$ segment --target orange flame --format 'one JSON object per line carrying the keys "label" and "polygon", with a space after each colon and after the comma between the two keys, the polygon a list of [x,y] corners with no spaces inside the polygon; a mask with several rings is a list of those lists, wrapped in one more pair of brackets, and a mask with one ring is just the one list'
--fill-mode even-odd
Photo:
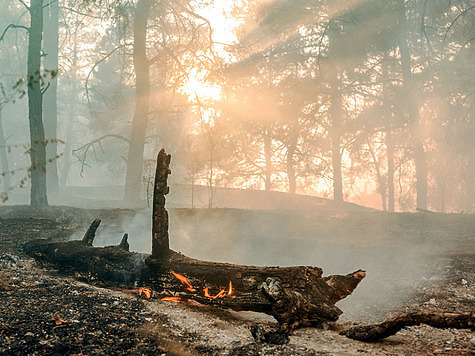
{"label": "orange flame", "polygon": [[142,287],[138,291],[138,295],[141,296],[145,296],[146,299],[150,299],[152,293],[150,289]]}
{"label": "orange flame", "polygon": [[152,291],[150,289],[143,287],[139,289],[136,289],[122,290],[123,293],[131,294],[135,294],[140,297],[145,297],[146,299],[150,299],[152,295]]}
{"label": "orange flame", "polygon": [[233,293],[233,288],[232,283],[233,282],[229,281],[229,286],[227,295],[232,295]]}
{"label": "orange flame", "polygon": [[171,301],[177,303],[182,301],[182,299],[178,297],[165,297],[160,300],[165,301]]}
{"label": "orange flame", "polygon": [[204,296],[213,299],[215,299],[224,297],[226,293],[225,289],[222,289],[219,293],[214,296],[210,295],[209,292],[209,288],[207,287],[203,290],[204,292]]}
{"label": "orange flame", "polygon": [[180,274],[176,273],[172,271],[171,272],[176,278],[180,280],[180,282],[186,286],[188,287],[186,289],[192,292],[196,291],[196,289],[194,289],[186,277]]}

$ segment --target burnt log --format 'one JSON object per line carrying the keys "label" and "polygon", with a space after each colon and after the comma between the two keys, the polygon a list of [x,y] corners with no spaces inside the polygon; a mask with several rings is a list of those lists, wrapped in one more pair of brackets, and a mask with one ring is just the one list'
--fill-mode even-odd
{"label": "burnt log", "polygon": [[421,311],[423,312],[405,313],[378,324],[370,325],[356,326],[340,332],[340,334],[352,339],[367,342],[374,342],[388,337],[394,335],[403,328],[409,326],[417,326],[423,324],[438,328],[469,329],[474,330],[475,326],[475,312],[467,313],[452,313],[428,311]]}
{"label": "burnt log", "polygon": [[281,329],[288,332],[301,325],[319,325],[323,323],[336,321],[342,312],[334,303],[349,295],[366,275],[362,269],[344,276],[336,275],[325,277],[321,268],[308,266],[286,267],[259,267],[210,262],[193,259],[173,251],[169,249],[168,214],[165,208],[165,196],[169,191],[167,181],[171,157],[162,149],[158,155],[153,200],[152,231],[152,255],[129,252],[126,233],[118,246],[111,246],[96,248],[92,246],[96,231],[101,222],[97,218],[88,229],[83,239],[79,241],[57,242],[38,240],[25,244],[24,251],[40,261],[66,272],[87,274],[92,278],[123,283],[127,285],[134,284],[147,285],[155,290],[155,294],[161,297],[196,301],[203,304],[236,310],[247,310],[267,313],[274,316],[279,323]]}

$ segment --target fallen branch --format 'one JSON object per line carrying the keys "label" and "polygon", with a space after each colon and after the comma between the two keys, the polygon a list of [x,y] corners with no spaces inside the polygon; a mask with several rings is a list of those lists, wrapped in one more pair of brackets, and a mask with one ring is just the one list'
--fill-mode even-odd
{"label": "fallen branch", "polygon": [[351,339],[362,341],[371,342],[380,340],[395,334],[403,328],[407,326],[416,326],[423,324],[438,328],[470,329],[474,330],[475,311],[468,313],[450,313],[440,312],[425,311],[421,312],[407,313],[395,317],[379,324],[352,327],[339,333]]}

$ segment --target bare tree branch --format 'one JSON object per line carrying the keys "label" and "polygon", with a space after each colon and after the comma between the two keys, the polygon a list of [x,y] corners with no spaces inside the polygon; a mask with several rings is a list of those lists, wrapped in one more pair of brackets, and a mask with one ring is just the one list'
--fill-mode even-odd
{"label": "bare tree branch", "polygon": [[23,0],[19,0],[19,1],[29,12],[30,8]]}
{"label": "bare tree branch", "polygon": [[9,29],[14,28],[20,28],[26,30],[28,33],[30,30],[30,28],[22,25],[11,24],[7,26],[0,37],[0,43],[4,38]]}

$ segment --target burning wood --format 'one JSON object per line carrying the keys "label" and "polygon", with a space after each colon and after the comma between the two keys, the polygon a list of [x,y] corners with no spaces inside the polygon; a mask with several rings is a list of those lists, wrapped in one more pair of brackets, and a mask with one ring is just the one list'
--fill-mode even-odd
{"label": "burning wood", "polygon": [[191,285],[186,277],[180,274],[176,273],[173,271],[170,272],[183,284],[188,288],[185,288],[191,292],[197,291],[196,290],[196,289],[191,286],[193,285]]}
{"label": "burning wood", "polygon": [[132,294],[134,294],[138,296],[138,297],[142,297],[146,299],[150,299],[152,296],[152,292],[150,289],[142,287],[143,288],[136,289],[122,290],[123,293]]}
{"label": "burning wood", "polygon": [[161,298],[161,301],[170,301],[178,303],[184,301],[181,298],[177,297],[165,297]]}

